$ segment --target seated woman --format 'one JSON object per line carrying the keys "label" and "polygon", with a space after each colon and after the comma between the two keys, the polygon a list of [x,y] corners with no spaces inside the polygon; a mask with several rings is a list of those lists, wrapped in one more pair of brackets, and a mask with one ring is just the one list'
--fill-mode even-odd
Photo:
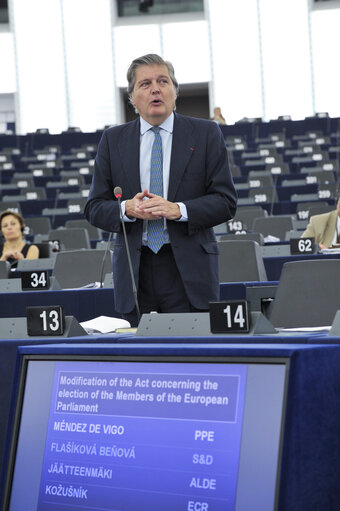
{"label": "seated woman", "polygon": [[19,260],[26,259],[39,259],[39,249],[36,245],[27,243],[26,242],[23,237],[24,221],[23,217],[15,211],[5,210],[0,214],[0,229],[5,241],[0,243],[0,261],[8,261],[12,265]]}

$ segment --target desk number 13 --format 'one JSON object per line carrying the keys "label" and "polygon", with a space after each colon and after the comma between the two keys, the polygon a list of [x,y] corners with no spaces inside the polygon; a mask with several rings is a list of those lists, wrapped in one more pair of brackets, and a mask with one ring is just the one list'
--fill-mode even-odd
{"label": "desk number 13", "polygon": [[45,331],[49,330],[53,331],[57,331],[59,329],[60,325],[59,316],[58,311],[54,310],[49,311],[48,317],[51,321],[47,326],[47,312],[45,309],[40,315],[39,317],[42,318],[43,326],[43,330]]}

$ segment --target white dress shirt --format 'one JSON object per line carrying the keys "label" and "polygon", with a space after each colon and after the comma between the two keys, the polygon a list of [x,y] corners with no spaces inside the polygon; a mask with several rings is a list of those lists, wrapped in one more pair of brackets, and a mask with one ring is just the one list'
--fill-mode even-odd
{"label": "white dress shirt", "polygon": [[[154,127],[140,116],[140,176],[141,190],[150,189],[150,179],[151,157],[152,147],[154,139],[154,134],[151,128]],[[169,180],[173,130],[174,118],[173,112],[159,127],[162,140],[163,166],[163,197],[167,199]],[[182,203],[177,203],[180,209],[181,217],[176,221],[188,221],[186,206]],[[125,209],[126,201],[122,201],[122,211],[124,222],[136,221],[136,218],[128,218],[125,214]],[[147,221],[145,221],[143,231],[143,242],[146,243]],[[169,243],[169,238],[165,219],[165,243]]]}

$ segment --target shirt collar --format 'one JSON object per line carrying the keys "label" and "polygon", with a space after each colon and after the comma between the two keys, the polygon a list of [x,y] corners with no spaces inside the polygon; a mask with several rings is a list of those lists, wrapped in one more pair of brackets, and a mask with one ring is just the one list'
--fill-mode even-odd
{"label": "shirt collar", "polygon": [[[168,118],[162,123],[161,123],[159,127],[168,132],[171,133],[173,132],[174,117],[174,113],[172,112]],[[140,118],[140,135],[144,135],[146,131],[150,130],[153,126],[146,121],[141,117]]]}

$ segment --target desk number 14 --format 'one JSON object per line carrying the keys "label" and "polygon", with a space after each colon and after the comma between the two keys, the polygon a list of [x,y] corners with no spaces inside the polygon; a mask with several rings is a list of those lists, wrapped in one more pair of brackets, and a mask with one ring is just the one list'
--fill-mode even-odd
{"label": "desk number 14", "polygon": [[231,306],[229,305],[222,311],[226,314],[227,320],[227,326],[228,328],[232,328],[233,324],[237,324],[242,328],[243,328],[246,320],[245,321],[244,314],[244,309],[242,305],[241,304],[237,306],[237,307],[233,317],[232,316]]}

